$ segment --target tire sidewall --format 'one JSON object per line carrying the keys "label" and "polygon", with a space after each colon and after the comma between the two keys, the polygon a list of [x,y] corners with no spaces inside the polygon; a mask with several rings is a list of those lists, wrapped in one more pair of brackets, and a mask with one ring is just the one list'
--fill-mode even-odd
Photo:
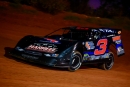
{"label": "tire sidewall", "polygon": [[110,52],[110,58],[109,58],[111,62],[110,61],[110,65],[107,64],[109,63],[104,63],[104,69],[107,70],[111,69],[113,67],[114,63],[114,56],[112,52]]}
{"label": "tire sidewall", "polygon": [[[71,58],[69,65],[69,68],[67,68],[71,71],[75,71],[80,68],[80,67],[82,63],[82,56],[80,52],[76,51],[72,53]],[[79,62],[74,66],[73,67],[73,62],[76,62],[74,61]]]}

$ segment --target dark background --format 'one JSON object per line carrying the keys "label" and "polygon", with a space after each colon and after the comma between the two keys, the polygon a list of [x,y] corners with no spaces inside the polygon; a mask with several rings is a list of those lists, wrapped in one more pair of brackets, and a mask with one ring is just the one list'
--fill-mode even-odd
{"label": "dark background", "polygon": [[2,0],[4,1],[8,1],[14,3],[20,4],[24,4],[33,6],[42,11],[47,12],[52,14],[56,14],[62,11],[69,11],[78,13],[88,15],[101,17],[108,18],[112,18],[116,16],[117,17],[129,17],[130,19],[130,7],[129,3],[130,4],[129,0]]}

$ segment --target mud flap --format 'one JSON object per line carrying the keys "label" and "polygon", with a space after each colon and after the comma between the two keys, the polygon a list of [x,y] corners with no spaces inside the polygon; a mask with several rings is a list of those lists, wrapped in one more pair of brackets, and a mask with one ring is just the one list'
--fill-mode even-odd
{"label": "mud flap", "polygon": [[116,43],[117,55],[119,56],[123,55],[125,52],[123,46],[120,44],[121,45],[117,44]]}
{"label": "mud flap", "polygon": [[117,55],[120,56],[124,54],[125,53],[123,45],[121,38],[121,36],[115,36],[114,38],[113,36],[113,41],[115,44],[117,52]]}

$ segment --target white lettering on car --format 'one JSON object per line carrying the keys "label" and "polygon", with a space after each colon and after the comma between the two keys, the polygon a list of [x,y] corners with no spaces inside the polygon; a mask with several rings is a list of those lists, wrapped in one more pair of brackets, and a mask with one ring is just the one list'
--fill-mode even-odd
{"label": "white lettering on car", "polygon": [[102,32],[109,32],[113,33],[115,31],[108,29],[98,29]]}
{"label": "white lettering on car", "polygon": [[44,52],[52,53],[56,52],[56,48],[52,48],[40,46],[31,45],[26,48],[26,49],[39,51]]}

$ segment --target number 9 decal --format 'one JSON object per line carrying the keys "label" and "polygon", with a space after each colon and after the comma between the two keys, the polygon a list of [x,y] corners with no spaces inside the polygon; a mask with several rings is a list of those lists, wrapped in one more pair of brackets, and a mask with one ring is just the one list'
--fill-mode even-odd
{"label": "number 9 decal", "polygon": [[99,46],[99,49],[95,49],[94,51],[94,55],[100,55],[105,53],[107,48],[107,44],[108,40],[106,39],[101,39],[97,42],[97,46]]}

